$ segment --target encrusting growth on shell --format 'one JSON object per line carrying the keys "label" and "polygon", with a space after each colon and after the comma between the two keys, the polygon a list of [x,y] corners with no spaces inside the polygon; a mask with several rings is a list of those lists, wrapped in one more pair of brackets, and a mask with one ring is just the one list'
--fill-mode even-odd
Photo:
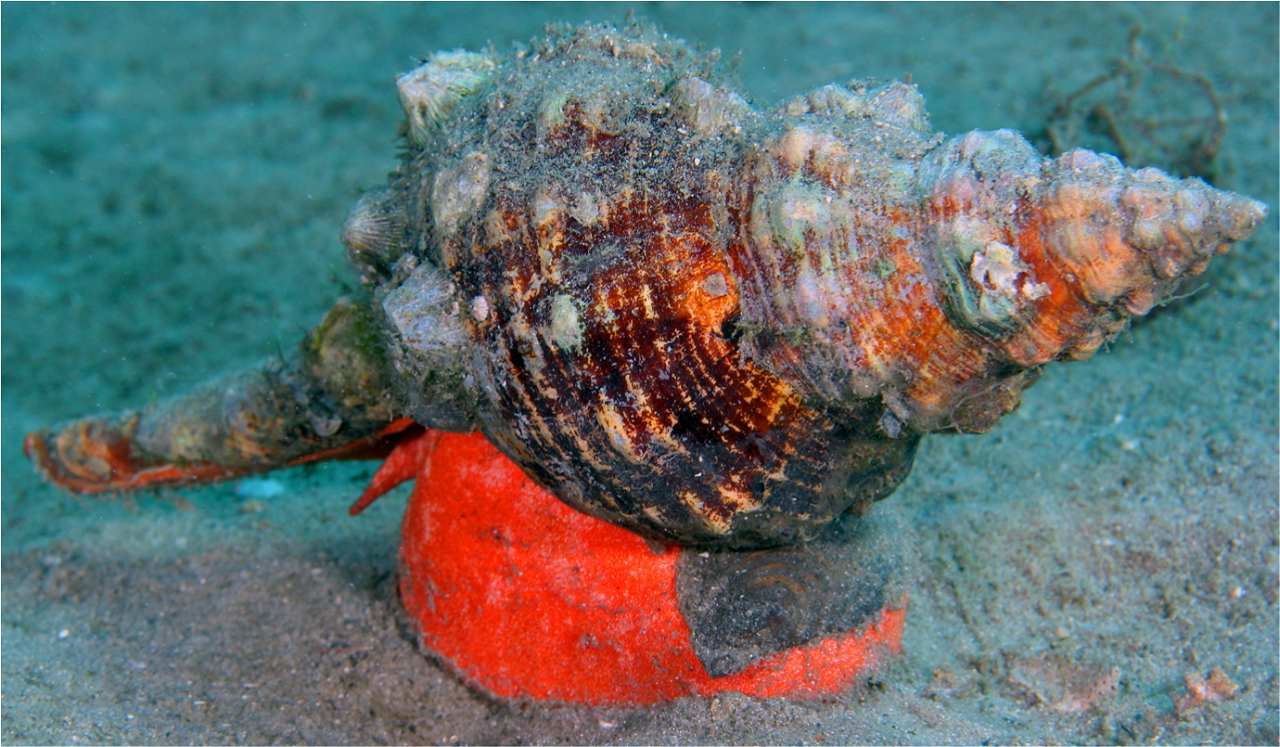
{"label": "encrusting growth on shell", "polygon": [[487,82],[495,64],[488,55],[455,50],[450,52],[436,52],[422,65],[398,77],[396,82],[401,104],[407,117],[407,137],[414,147],[423,148],[441,127],[454,109],[464,98],[482,89]]}
{"label": "encrusting growth on shell", "polygon": [[[755,547],[809,540],[844,512],[861,512],[894,490],[908,473],[920,436],[935,431],[983,432],[1016,407],[1047,362],[1086,358],[1234,242],[1247,238],[1267,213],[1264,204],[1081,149],[1047,160],[1009,129],[947,137],[931,130],[920,92],[904,83],[828,85],[764,111],[750,105],[718,78],[713,60],[643,24],[620,29],[591,25],[554,33],[519,55],[442,52],[397,80],[411,149],[387,186],[360,199],[342,237],[370,292],[363,310],[379,344],[350,360],[377,374],[362,393],[369,410],[448,430],[480,429],[500,450],[569,505],[651,537],[693,545]],[[65,445],[93,438],[73,428],[62,435],[32,434],[28,448],[48,476],[74,489],[91,491],[93,480],[67,481],[79,455]],[[255,431],[235,442],[261,455],[262,469],[296,460],[293,451]],[[132,465],[184,464],[208,455],[148,450],[122,439]],[[364,444],[378,428],[347,414],[330,436]],[[295,431],[326,449],[333,420],[296,424]],[[109,470],[98,477],[101,490],[134,486]],[[334,394],[319,385],[307,401],[326,409]]]}

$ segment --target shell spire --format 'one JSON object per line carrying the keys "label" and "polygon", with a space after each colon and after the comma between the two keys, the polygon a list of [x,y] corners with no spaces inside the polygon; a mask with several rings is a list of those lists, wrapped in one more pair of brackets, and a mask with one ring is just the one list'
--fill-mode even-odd
{"label": "shell spire", "polygon": [[[858,111],[856,127],[801,119],[768,143],[756,157],[748,239],[736,258],[738,273],[749,281],[742,303],[749,347],[771,368],[799,385],[811,400],[836,409],[880,398],[886,407],[879,426],[890,437],[941,430],[984,431],[1019,404],[1021,393],[1050,361],[1087,358],[1128,324],[1172,296],[1183,278],[1202,272],[1210,258],[1250,235],[1268,211],[1261,202],[1212,188],[1197,179],[1177,180],[1155,169],[1129,170],[1113,157],[1079,149],[1048,160],[1014,131],[975,132],[939,142],[918,129],[914,88],[892,84],[870,92],[841,91],[842,110]],[[828,86],[820,100],[828,103],[837,87]],[[872,131],[874,145],[856,145]]]}

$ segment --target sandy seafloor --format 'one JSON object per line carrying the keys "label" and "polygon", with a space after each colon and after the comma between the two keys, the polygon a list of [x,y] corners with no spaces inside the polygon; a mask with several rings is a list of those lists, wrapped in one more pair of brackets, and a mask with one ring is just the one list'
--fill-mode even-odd
{"label": "sandy seafloor", "polygon": [[[4,5],[0,9],[3,49],[3,690],[3,743],[743,743],[1270,743],[1277,731],[1277,5],[909,6],[811,5]],[[1017,412],[986,436],[928,438],[910,480],[882,509],[902,512],[913,570],[904,655],[865,688],[826,702],[755,701],[731,696],[636,709],[502,705],[475,694],[418,652],[396,602],[393,572],[404,487],[356,520],[344,512],[373,469],[369,463],[315,466],[271,475],[285,490],[254,513],[235,483],[114,502],[75,499],[38,482],[20,453],[24,432],[72,416],[136,406],[290,347],[356,276],[346,267],[338,231],[359,190],[380,184],[395,165],[396,75],[436,48],[506,46],[539,33],[544,21],[622,20],[629,6],[678,35],[740,56],[739,81],[758,105],[832,81],[910,76],[927,98],[936,129],[1041,128],[1054,103],[1123,55],[1130,26],[1143,23],[1148,47],[1211,79],[1231,117],[1218,184],[1267,201],[1273,212],[1254,238],[1209,268],[1204,289],[1123,335],[1091,362],[1053,367]],[[1188,675],[1219,668],[1241,688],[1235,699],[1179,711]]]}

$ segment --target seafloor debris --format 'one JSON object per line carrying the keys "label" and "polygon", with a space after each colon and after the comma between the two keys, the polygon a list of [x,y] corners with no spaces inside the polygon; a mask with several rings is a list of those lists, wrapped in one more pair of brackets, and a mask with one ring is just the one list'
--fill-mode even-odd
{"label": "seafloor debris", "polygon": [[1233,700],[1239,692],[1239,686],[1226,675],[1221,668],[1215,666],[1206,678],[1194,671],[1184,674],[1186,693],[1174,699],[1175,711],[1178,717],[1182,718],[1211,704]]}
{"label": "seafloor debris", "polygon": [[1127,57],[1116,60],[1111,68],[1066,96],[1053,110],[1045,126],[1051,155],[1057,156],[1073,148],[1082,147],[1117,154],[1126,165],[1135,168],[1153,166],[1183,176],[1199,176],[1213,181],[1219,170],[1218,158],[1227,127],[1227,115],[1210,78],[1181,68],[1175,62],[1156,62],[1141,45],[1142,27],[1136,26],[1130,32]]}
{"label": "seafloor debris", "polygon": [[828,85],[760,111],[726,86],[714,59],[643,24],[558,30],[518,54],[442,52],[398,80],[408,122],[405,160],[385,188],[367,193],[352,211],[343,238],[368,287],[368,298],[339,302],[293,358],[121,416],[94,418],[28,436],[27,451],[46,478],[86,493],[231,477],[316,459],[384,455],[409,433],[395,417],[445,431],[479,430],[530,476],[574,508],[656,539],[692,545],[744,548],[811,540],[845,512],[861,514],[905,479],[923,433],[982,432],[1013,410],[1048,362],[1086,358],[1258,225],[1267,209],[1255,200],[1080,149],[1047,160],[1013,131],[974,132],[949,138],[930,129],[921,94],[903,83]]}
{"label": "seafloor debris", "polygon": [[1114,697],[1122,673],[1115,667],[1081,665],[1057,655],[1040,658],[1027,658],[1019,660],[1010,671],[1008,681],[1023,692],[1033,703],[1057,712],[1072,714],[1104,709]]}

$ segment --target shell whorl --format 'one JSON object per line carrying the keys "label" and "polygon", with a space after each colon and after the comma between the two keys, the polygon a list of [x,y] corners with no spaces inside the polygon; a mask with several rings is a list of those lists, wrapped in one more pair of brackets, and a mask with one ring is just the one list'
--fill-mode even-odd
{"label": "shell whorl", "polygon": [[939,430],[984,431],[1019,404],[1021,391],[1035,380],[1038,367],[1055,360],[1084,358],[1175,291],[1181,278],[1201,272],[1210,257],[1248,235],[1267,212],[1260,202],[1212,189],[1197,179],[1176,180],[1154,169],[1130,171],[1112,157],[1079,150],[1046,160],[1015,131],[974,132],[939,143],[873,119],[855,129],[883,132],[861,147],[847,126],[821,130],[801,122],[767,144],[757,159],[751,247],[739,265],[756,293],[743,304],[760,357],[827,406],[879,396],[887,407],[882,427],[888,436]]}
{"label": "shell whorl", "polygon": [[[1048,361],[1086,356],[1231,241],[1245,238],[1266,211],[1258,202],[1081,151],[1045,160],[1015,132],[976,132],[948,140],[930,130],[921,95],[907,84],[827,86],[761,113],[716,79],[713,61],[647,27],[587,27],[553,36],[514,59],[437,56],[402,81],[412,152],[386,192],[355,211],[347,228],[375,295],[410,414],[429,425],[456,429],[476,425],[527,473],[572,506],[650,536],[686,543],[742,547],[787,543],[812,537],[837,516],[887,496],[908,473],[920,434],[937,430],[985,431],[1014,407]],[[387,246],[379,219],[388,213],[399,236]]]}

